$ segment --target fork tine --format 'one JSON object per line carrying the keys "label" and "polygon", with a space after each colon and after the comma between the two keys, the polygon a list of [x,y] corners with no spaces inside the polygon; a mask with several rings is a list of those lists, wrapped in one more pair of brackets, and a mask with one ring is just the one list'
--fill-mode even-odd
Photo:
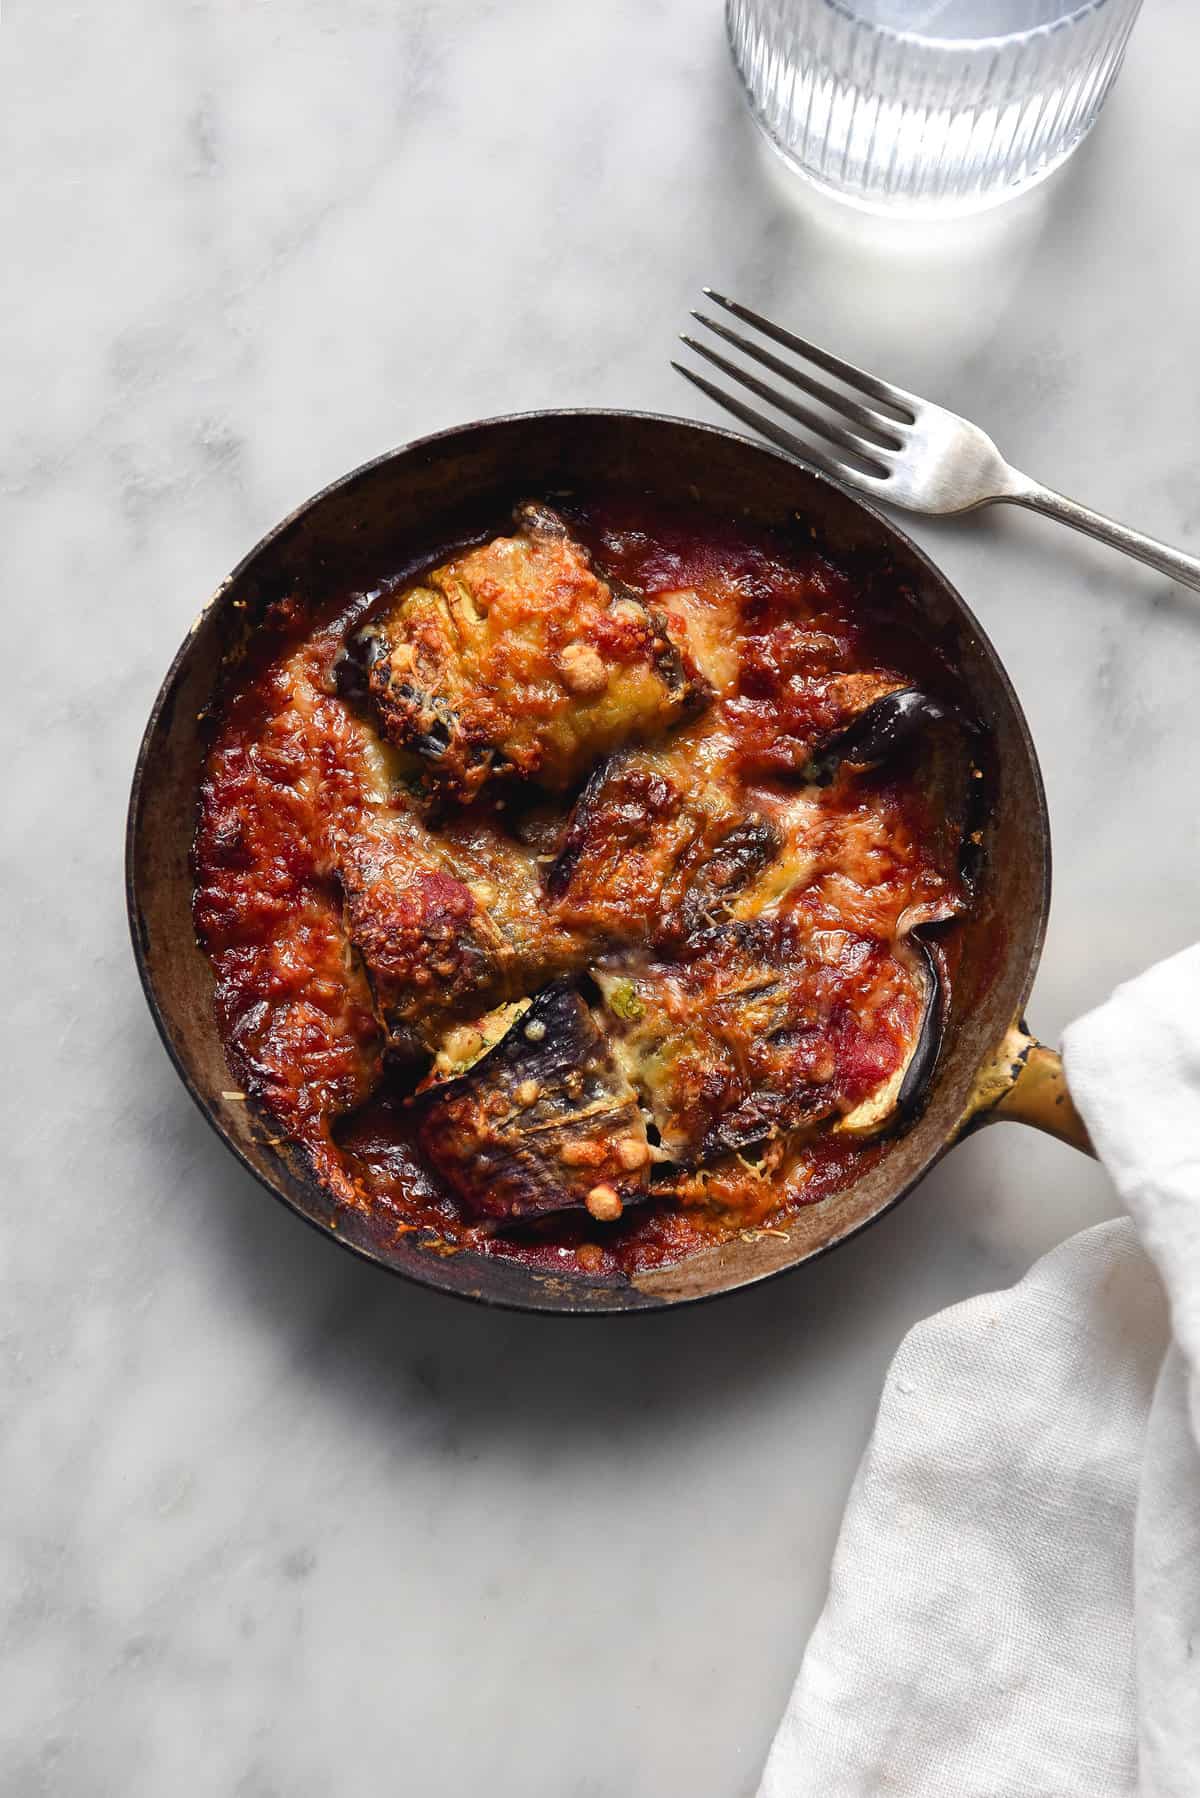
{"label": "fork tine", "polygon": [[848,363],[707,286],[703,291],[712,301],[783,346],[808,359],[824,370],[867,396],[892,408],[907,422],[915,422],[916,397]]}
{"label": "fork tine", "polygon": [[793,456],[816,467],[836,479],[872,490],[882,489],[885,483],[856,468],[850,468],[820,446],[811,445],[765,416],[726,393],[680,363],[672,361],[670,365],[713,401],[749,427]]}
{"label": "fork tine", "polygon": [[690,315],[706,328],[748,357],[770,370],[879,439],[882,447],[898,450],[902,447],[902,439],[897,435],[895,421],[869,409],[848,395],[829,387],[767,351],[749,339],[694,310]]}
{"label": "fork tine", "polygon": [[681,340],[692,350],[767,403],[782,411],[812,432],[851,454],[857,461],[865,464],[869,472],[885,478],[889,470],[881,458],[880,445],[868,442],[834,420],[788,398],[730,362],[726,358],[685,335]]}

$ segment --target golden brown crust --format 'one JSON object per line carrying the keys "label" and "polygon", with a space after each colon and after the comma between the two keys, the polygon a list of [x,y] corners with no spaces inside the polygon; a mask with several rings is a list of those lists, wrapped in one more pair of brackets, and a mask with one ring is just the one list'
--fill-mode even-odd
{"label": "golden brown crust", "polygon": [[626,742],[658,736],[703,703],[705,684],[668,636],[663,616],[637,596],[603,578],[557,517],[539,507],[518,508],[516,534],[494,539],[433,571],[358,636],[357,653],[365,665],[365,687],[386,737],[423,758],[427,785],[440,799],[467,802],[496,774],[509,774],[560,791],[585,774],[593,762]]}

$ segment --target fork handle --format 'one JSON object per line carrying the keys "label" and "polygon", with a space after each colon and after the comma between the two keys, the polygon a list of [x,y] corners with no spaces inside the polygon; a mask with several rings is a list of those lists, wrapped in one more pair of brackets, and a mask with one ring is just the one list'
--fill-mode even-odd
{"label": "fork handle", "polygon": [[1023,476],[1016,476],[1017,486],[998,497],[1005,501],[1025,506],[1045,514],[1129,555],[1188,587],[1200,590],[1200,559],[1125,526]]}

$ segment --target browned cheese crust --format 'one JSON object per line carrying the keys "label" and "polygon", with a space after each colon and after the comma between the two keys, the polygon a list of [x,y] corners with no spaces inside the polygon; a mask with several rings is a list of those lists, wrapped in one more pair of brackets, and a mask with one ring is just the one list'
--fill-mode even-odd
{"label": "browned cheese crust", "polygon": [[354,647],[381,730],[391,742],[422,757],[429,791],[441,800],[468,801],[495,775],[512,775],[558,791],[580,778],[598,758],[629,741],[657,736],[702,704],[705,684],[667,634],[662,615],[629,590],[603,578],[554,513],[528,504],[518,510],[516,534],[495,539],[434,570],[361,634]]}

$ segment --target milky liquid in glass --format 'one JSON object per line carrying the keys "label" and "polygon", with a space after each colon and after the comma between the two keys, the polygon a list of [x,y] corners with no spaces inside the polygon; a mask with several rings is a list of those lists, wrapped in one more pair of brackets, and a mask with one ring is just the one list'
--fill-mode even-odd
{"label": "milky liquid in glass", "polygon": [[726,0],[731,49],[756,118],[774,146],[804,175],[844,197],[874,208],[933,213],[971,210],[994,203],[1040,180],[1067,157],[1091,127],[1115,78],[1142,0],[883,0]]}

